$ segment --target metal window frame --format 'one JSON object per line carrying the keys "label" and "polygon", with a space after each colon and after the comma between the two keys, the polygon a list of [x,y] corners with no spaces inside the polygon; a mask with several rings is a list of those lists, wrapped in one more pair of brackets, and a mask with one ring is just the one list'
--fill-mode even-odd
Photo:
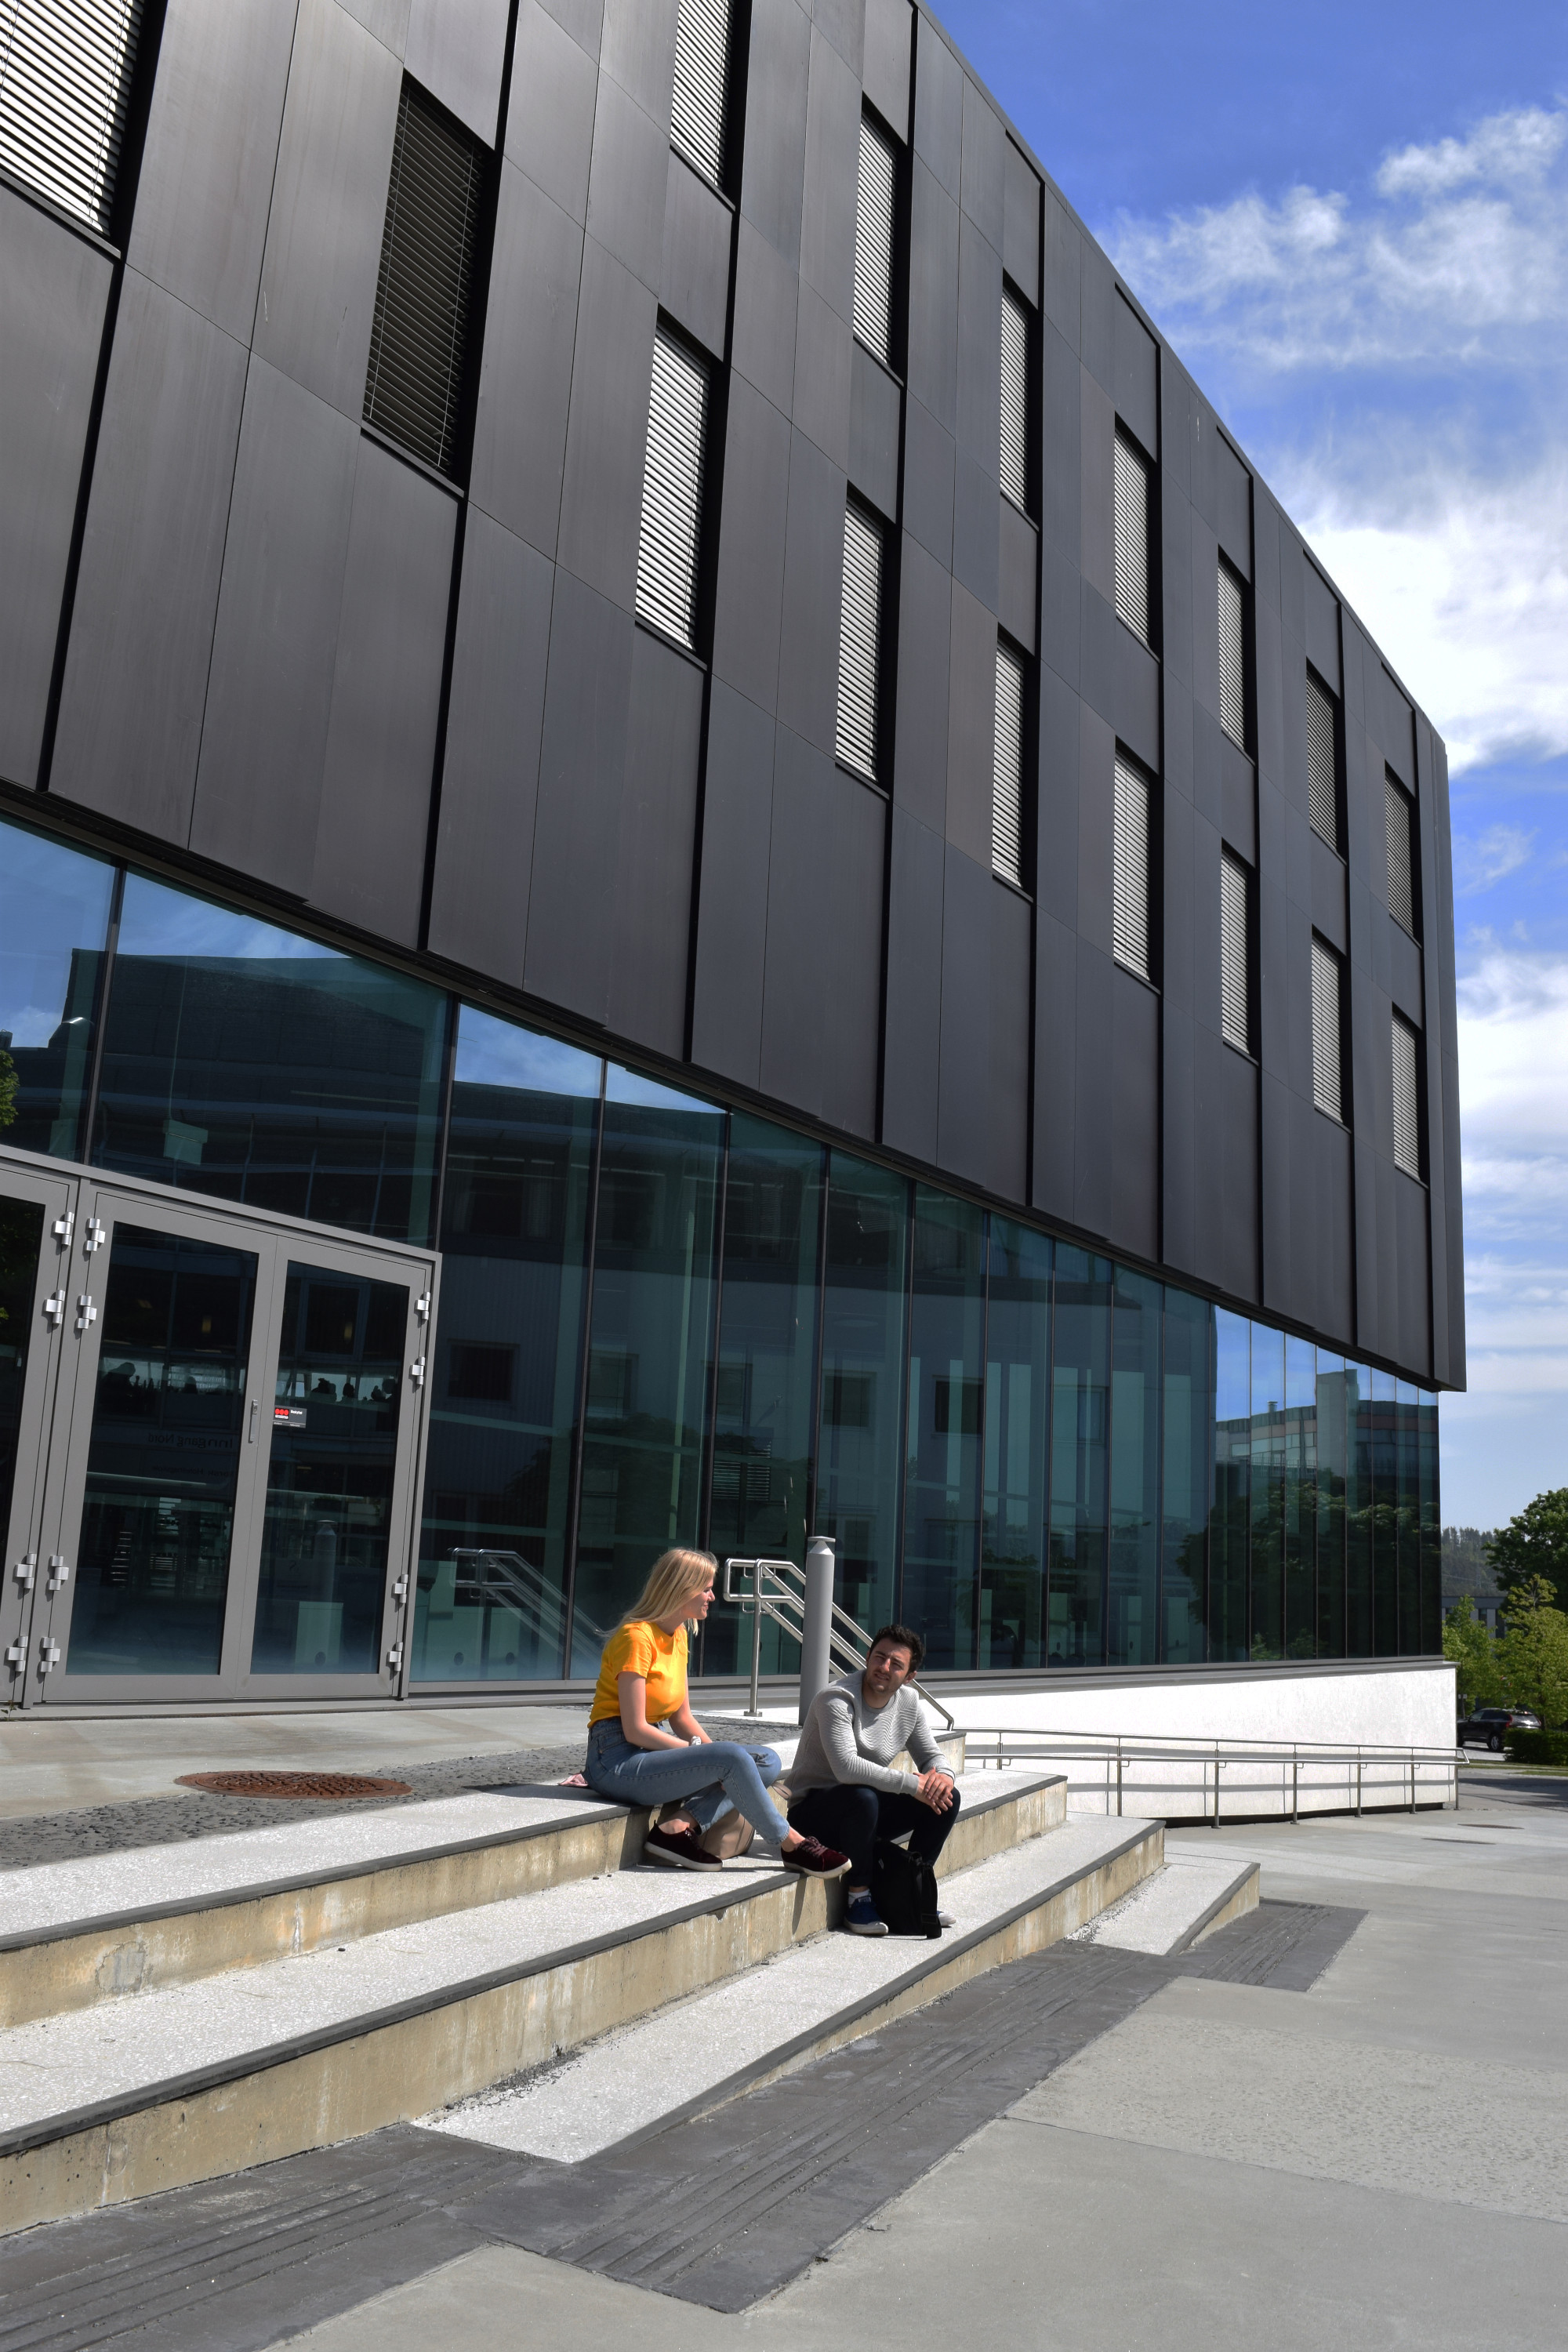
{"label": "metal window frame", "polygon": [[1222,551],[1216,561],[1219,713],[1223,730],[1236,748],[1245,753],[1249,752],[1249,697],[1247,689],[1247,583]]}
{"label": "metal window frame", "polygon": [[879,789],[882,783],[889,555],[889,532],[871,510],[852,496],[846,499],[836,709],[836,755],[839,765]]}
{"label": "metal window frame", "polygon": [[1152,524],[1153,462],[1119,417],[1115,424],[1113,453],[1113,584],[1116,614],[1142,643],[1153,649],[1152,586],[1154,572]]}
{"label": "metal window frame", "polygon": [[732,0],[679,0],[672,91],[670,147],[715,189],[723,189],[728,161],[734,31]]}
{"label": "metal window frame", "polygon": [[869,107],[862,106],[858,134],[852,321],[855,337],[889,372],[896,364],[895,289],[899,250],[900,153],[898,141]]}
{"label": "metal window frame", "polygon": [[1033,323],[1029,305],[1005,278],[1002,290],[1000,349],[999,444],[1002,494],[1026,517],[1031,510],[1031,448]]}
{"label": "metal window frame", "polygon": [[[1309,782],[1310,820],[1313,831],[1338,856],[1343,855],[1342,795],[1341,788],[1342,771],[1340,700],[1309,662],[1305,668],[1306,687],[1303,733]],[[1315,740],[1313,719],[1316,711],[1320,729],[1326,723],[1329,734],[1330,761],[1329,795],[1331,799],[1331,833],[1324,831],[1323,794],[1313,773],[1321,742],[1321,730]]]}
{"label": "metal window frame", "polygon": [[[1024,656],[999,632],[996,649],[993,781],[991,823],[993,872],[1018,890],[1025,891],[1024,866],[1026,849],[1025,807],[1026,732],[1024,708],[1026,667]],[[1011,722],[1005,731],[1005,717]]]}
{"label": "metal window frame", "polygon": [[[1311,940],[1311,1000],[1313,1097],[1317,1110],[1348,1127],[1345,1083],[1345,1003],[1343,959],[1331,945],[1314,931]],[[1328,1051],[1332,1048],[1332,1066],[1329,1068]],[[1331,990],[1331,1005],[1327,1000]]]}
{"label": "metal window frame", "polygon": [[656,327],[650,370],[649,410],[645,449],[636,592],[637,617],[689,652],[697,652],[700,625],[706,497],[712,431],[713,372],[710,362],[660,317]]}
{"label": "metal window frame", "polygon": [[1421,1032],[1395,1008],[1391,1010],[1391,1056],[1394,1156],[1397,1168],[1418,1182],[1423,1181],[1423,1123],[1421,1116]]}
{"label": "metal window frame", "polygon": [[1112,811],[1112,939],[1114,961],[1152,985],[1154,970],[1154,777],[1119,743],[1114,753]]}
{"label": "metal window frame", "polygon": [[1387,903],[1390,915],[1413,940],[1419,940],[1416,833],[1415,803],[1390,765],[1384,764],[1384,795]]}
{"label": "metal window frame", "polygon": [[[1221,845],[1221,1001],[1222,1035],[1226,1044],[1251,1058],[1253,1050],[1253,875],[1247,864],[1228,846]],[[1239,951],[1239,972],[1235,961]]]}

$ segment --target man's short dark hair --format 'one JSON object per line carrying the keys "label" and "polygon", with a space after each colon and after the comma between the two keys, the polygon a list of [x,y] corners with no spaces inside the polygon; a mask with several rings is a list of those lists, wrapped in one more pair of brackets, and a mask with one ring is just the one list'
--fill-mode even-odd
{"label": "man's short dark hair", "polygon": [[911,1655],[911,1673],[918,1673],[925,1654],[925,1644],[921,1635],[907,1625],[894,1622],[881,1626],[872,1637],[868,1653],[883,1642],[908,1649]]}

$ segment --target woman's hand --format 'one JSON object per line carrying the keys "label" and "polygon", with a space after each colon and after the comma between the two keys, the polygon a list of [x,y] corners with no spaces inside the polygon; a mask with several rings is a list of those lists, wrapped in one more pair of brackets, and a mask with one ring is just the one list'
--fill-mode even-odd
{"label": "woman's hand", "polygon": [[695,1720],[688,1696],[665,1720],[666,1727],[679,1733],[686,1743],[710,1744],[710,1737]]}
{"label": "woman's hand", "polygon": [[[632,1746],[650,1750],[680,1748],[689,1744],[688,1738],[672,1736],[661,1726],[649,1725],[647,1717],[647,1678],[625,1670],[617,1675],[621,1724],[624,1736]],[[689,1707],[682,1707],[666,1720],[676,1723],[682,1712],[689,1714]]]}

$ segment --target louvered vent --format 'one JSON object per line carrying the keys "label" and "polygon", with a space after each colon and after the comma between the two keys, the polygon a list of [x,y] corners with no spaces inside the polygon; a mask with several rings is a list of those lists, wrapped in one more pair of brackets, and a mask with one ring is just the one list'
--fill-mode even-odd
{"label": "louvered vent", "polygon": [[104,232],[109,226],[144,0],[0,0],[0,165],[79,219]]}
{"label": "louvered vent", "polygon": [[679,0],[671,122],[671,144],[693,168],[716,187],[721,184],[724,152],[730,29],[730,0]]}
{"label": "louvered vent", "polygon": [[874,782],[878,777],[879,653],[882,556],[881,534],[858,508],[850,503],[846,509],[836,752],[842,762]]}
{"label": "louvered vent", "polygon": [[1120,618],[1146,644],[1150,636],[1149,547],[1149,466],[1142,451],[1120,425],[1116,427],[1114,453],[1114,580],[1116,609]]}
{"label": "louvered vent", "polygon": [[1150,781],[1145,772],[1118,751],[1115,760],[1113,821],[1113,950],[1117,961],[1146,980],[1150,975]]}
{"label": "louvered vent", "polygon": [[1421,1175],[1418,1097],[1418,1039],[1416,1031],[1396,1012],[1392,1016],[1393,1101],[1394,1155],[1397,1167],[1418,1181]]}
{"label": "louvered vent", "polygon": [[483,151],[416,85],[405,79],[400,101],[371,342],[364,418],[442,473],[453,470],[467,349],[471,271],[483,174]]}
{"label": "louvered vent", "polygon": [[1316,1108],[1338,1119],[1343,1118],[1341,1066],[1342,1011],[1341,1004],[1341,965],[1338,956],[1315,936],[1311,944],[1313,1087]]}
{"label": "louvered vent", "polygon": [[1309,667],[1306,679],[1306,742],[1312,827],[1331,848],[1339,849],[1335,701]]}
{"label": "louvered vent", "polygon": [[1244,1054],[1250,1053],[1249,920],[1249,874],[1247,866],[1227,848],[1221,852],[1221,940],[1222,1032],[1225,1041]]}
{"label": "louvered vent", "polygon": [[1413,810],[1409,798],[1391,772],[1385,770],[1385,823],[1386,828],[1388,908],[1396,920],[1414,937],[1415,929],[1412,854]]}
{"label": "louvered vent", "polygon": [[661,327],[655,337],[638,557],[637,604],[638,614],[689,648],[694,643],[709,387],[708,372],[700,361]]}
{"label": "louvered vent", "polygon": [[860,341],[884,364],[890,364],[896,193],[896,156],[890,139],[864,113],[860,126],[853,312],[854,331]]}
{"label": "louvered vent", "polygon": [[1000,418],[1001,488],[1019,510],[1027,510],[1028,370],[1028,320],[1024,306],[1006,286],[1003,290],[1001,321]]}
{"label": "louvered vent", "polygon": [[998,640],[996,657],[993,813],[992,821],[994,872],[1022,888],[1023,766],[1023,665],[1010,647]]}
{"label": "louvered vent", "polygon": [[1243,583],[1232,566],[1221,556],[1217,574],[1217,601],[1220,717],[1226,732],[1239,750],[1247,749],[1245,637],[1245,600]]}

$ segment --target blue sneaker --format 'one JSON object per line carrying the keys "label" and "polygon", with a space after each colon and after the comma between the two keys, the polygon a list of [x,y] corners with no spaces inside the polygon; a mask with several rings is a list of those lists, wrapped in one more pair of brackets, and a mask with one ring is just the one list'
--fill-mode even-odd
{"label": "blue sneaker", "polygon": [[878,1913],[868,1891],[857,1891],[850,1894],[847,1908],[845,1924],[849,1932],[862,1936],[879,1937],[888,1935],[888,1927]]}

